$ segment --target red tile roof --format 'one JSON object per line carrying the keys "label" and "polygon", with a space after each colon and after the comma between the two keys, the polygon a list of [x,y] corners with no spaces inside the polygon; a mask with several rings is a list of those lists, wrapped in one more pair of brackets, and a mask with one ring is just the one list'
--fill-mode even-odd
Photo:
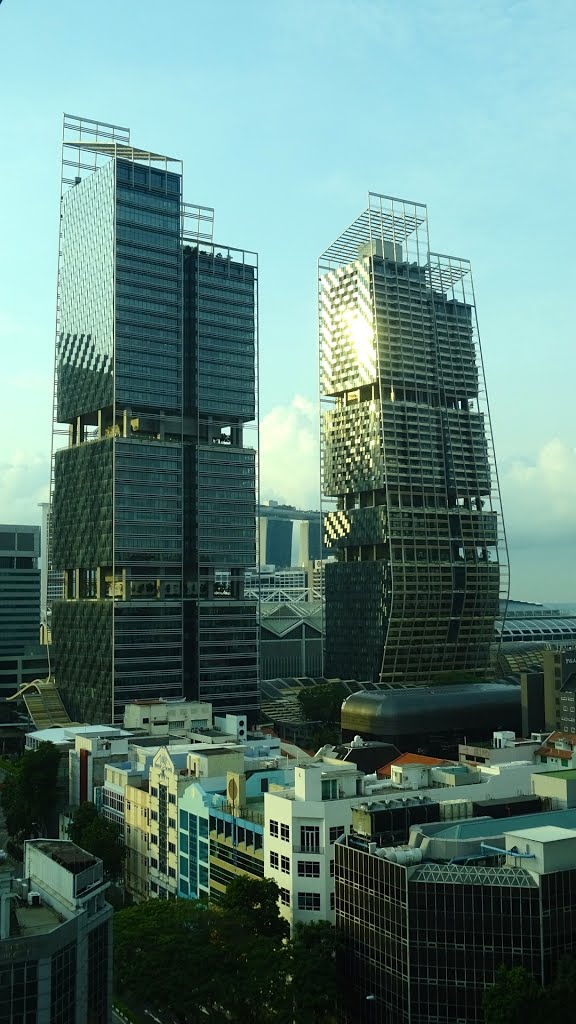
{"label": "red tile roof", "polygon": [[421,765],[431,767],[452,764],[453,762],[442,759],[414,753],[406,752],[401,755],[386,765],[377,770],[377,777],[382,779],[391,778],[392,767],[396,765],[413,764]]}
{"label": "red tile roof", "polygon": [[[565,760],[570,760],[575,752],[573,748],[576,748],[576,734],[559,731],[550,734],[545,745],[535,751],[536,755],[548,757],[554,757]],[[562,740],[569,743],[571,749],[568,750],[556,748],[556,743]]]}

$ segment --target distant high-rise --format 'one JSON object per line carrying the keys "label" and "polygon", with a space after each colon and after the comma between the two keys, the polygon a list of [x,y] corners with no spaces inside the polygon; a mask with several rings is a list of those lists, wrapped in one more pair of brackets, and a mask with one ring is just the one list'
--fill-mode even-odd
{"label": "distant high-rise", "polygon": [[[257,602],[244,598],[244,571],[256,562],[256,479],[254,446],[245,445],[244,427],[256,419],[257,258],[254,254],[213,243],[213,210],[182,204],[182,162],[132,145],[129,130],[66,115],[64,132],[55,382],[55,452],[53,465],[51,567],[64,573],[64,599],[52,605],[52,629],[56,682],[73,719],[97,721],[120,717],[125,702],[138,698],[183,696],[213,703],[215,710],[254,713],[258,707]],[[215,586],[216,570],[229,571],[232,583],[225,596]],[[59,424],[64,424],[69,446],[58,449]]]}
{"label": "distant high-rise", "polygon": [[40,528],[36,526],[16,525],[0,525],[0,657],[23,655],[38,647],[40,628],[40,570],[37,565],[40,554]]}
{"label": "distant high-rise", "polygon": [[450,670],[485,675],[501,593],[507,596],[506,549],[469,261],[429,252],[427,207],[370,193],[368,207],[321,256],[319,266],[323,493],[332,500],[327,519],[326,542],[339,559],[326,567],[326,637],[325,674],[370,679],[381,685],[409,685],[429,682],[433,673]]}

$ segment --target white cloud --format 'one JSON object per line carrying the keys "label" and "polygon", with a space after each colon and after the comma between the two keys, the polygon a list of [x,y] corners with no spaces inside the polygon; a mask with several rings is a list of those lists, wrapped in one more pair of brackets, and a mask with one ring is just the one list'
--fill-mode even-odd
{"label": "white cloud", "polygon": [[38,452],[29,452],[17,450],[9,457],[9,461],[0,463],[0,519],[1,523],[26,524],[40,523],[40,510],[36,507],[39,502],[47,500],[49,481],[49,455]]}
{"label": "white cloud", "polygon": [[272,499],[307,509],[319,508],[319,429],[317,408],[313,403],[297,394],[289,405],[275,406],[263,418],[260,425],[260,448],[261,500]]}
{"label": "white cloud", "polygon": [[536,455],[531,458],[520,457],[506,461],[501,467],[500,475],[504,516],[510,545],[518,548],[533,545],[557,546],[576,542],[576,450],[557,437],[542,445]]}

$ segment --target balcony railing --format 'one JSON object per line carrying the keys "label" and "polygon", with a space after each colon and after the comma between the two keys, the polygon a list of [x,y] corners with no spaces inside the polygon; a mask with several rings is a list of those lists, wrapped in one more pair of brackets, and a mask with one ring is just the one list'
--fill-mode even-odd
{"label": "balcony railing", "polygon": [[324,855],[324,848],[318,845],[307,844],[303,846],[299,845],[294,845],[292,849],[294,853],[300,854],[313,855]]}

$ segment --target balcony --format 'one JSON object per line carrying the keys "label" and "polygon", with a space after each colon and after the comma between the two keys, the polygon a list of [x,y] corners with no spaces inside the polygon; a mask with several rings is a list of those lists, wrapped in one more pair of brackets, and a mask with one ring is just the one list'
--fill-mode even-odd
{"label": "balcony", "polygon": [[320,846],[308,844],[304,846],[298,845],[293,845],[292,849],[293,853],[307,855],[317,855],[324,856],[324,848]]}

